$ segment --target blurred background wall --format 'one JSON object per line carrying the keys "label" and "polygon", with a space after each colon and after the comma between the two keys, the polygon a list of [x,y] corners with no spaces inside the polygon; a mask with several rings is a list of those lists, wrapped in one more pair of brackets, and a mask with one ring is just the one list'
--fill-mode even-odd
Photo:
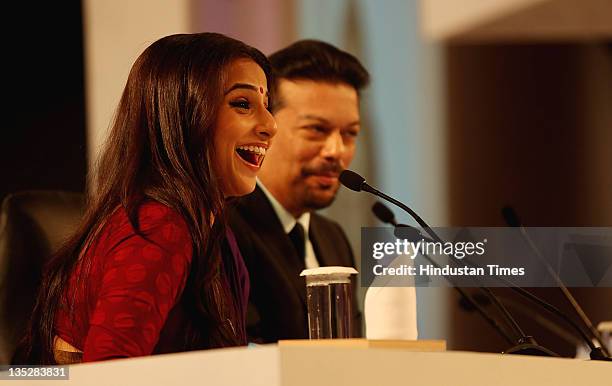
{"label": "blurred background wall", "polygon": [[[526,226],[612,226],[612,152],[612,18],[612,2],[596,0],[577,1],[563,0],[461,1],[428,0],[421,2],[422,30],[427,41],[441,42],[444,57],[442,67],[446,123],[448,224],[455,226],[506,226],[499,210],[505,205],[513,205]],[[528,335],[534,335],[540,343],[566,357],[575,353],[575,334],[556,318],[502,288],[499,293]],[[450,347],[473,350],[500,351],[507,345],[480,317],[459,307],[454,293],[449,299]],[[612,301],[612,290],[607,288],[576,288],[571,290],[594,322],[612,319],[612,312],[606,305]],[[575,315],[557,288],[533,290],[571,315]]]}
{"label": "blurred background wall", "polygon": [[[10,62],[8,119],[0,153],[3,180],[0,186],[0,198],[12,191],[35,188],[83,191],[87,174],[94,166],[133,61],[148,44],[165,35],[182,32],[217,31],[242,40],[269,54],[300,38],[320,38],[356,55],[372,73],[372,84],[362,95],[363,132],[352,168],[386,192],[408,203],[432,225],[504,226],[499,211],[503,205],[513,204],[527,225],[571,226],[609,226],[612,222],[612,152],[612,48],[612,3],[605,0],[384,0],[261,0],[257,1],[169,0],[82,0],[21,7],[14,15],[18,33],[10,41]],[[477,316],[460,309],[454,292],[443,289],[418,289],[420,337],[448,339],[450,348],[489,351],[503,351],[505,345]],[[342,189],[335,204],[325,212],[344,227],[359,255],[360,226],[378,225],[370,214],[371,198]],[[594,320],[612,319],[607,307],[612,297],[606,289],[575,290]],[[530,332],[559,351],[569,353],[573,346],[534,321],[532,309],[517,308]],[[564,304],[554,290],[541,290],[553,301]],[[411,222],[397,211],[400,222]],[[510,302],[518,302],[502,292]]]}

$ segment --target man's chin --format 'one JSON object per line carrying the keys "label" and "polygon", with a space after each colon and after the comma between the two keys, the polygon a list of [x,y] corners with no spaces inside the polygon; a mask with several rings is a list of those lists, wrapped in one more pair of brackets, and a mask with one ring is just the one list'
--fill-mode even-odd
{"label": "man's chin", "polygon": [[304,202],[304,206],[312,210],[324,209],[328,207],[332,204],[336,197],[337,188],[333,191],[316,192],[310,191],[306,196]]}

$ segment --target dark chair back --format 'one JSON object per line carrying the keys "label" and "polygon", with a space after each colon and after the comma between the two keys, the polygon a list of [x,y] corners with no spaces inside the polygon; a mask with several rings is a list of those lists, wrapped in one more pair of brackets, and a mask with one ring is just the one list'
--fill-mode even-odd
{"label": "dark chair back", "polygon": [[43,266],[47,260],[76,229],[83,214],[84,206],[84,198],[82,194],[57,191],[24,191],[8,195],[3,201],[0,210],[0,365],[9,363],[18,342],[24,333],[32,312],[41,277]]}

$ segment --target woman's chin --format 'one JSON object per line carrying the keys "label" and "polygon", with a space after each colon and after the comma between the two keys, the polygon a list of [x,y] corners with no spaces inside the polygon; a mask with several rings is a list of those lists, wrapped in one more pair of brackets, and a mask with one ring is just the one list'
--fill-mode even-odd
{"label": "woman's chin", "polygon": [[241,179],[240,181],[236,181],[229,189],[224,189],[224,194],[226,198],[243,196],[251,193],[254,191],[256,184],[256,178],[249,178],[247,179]]}

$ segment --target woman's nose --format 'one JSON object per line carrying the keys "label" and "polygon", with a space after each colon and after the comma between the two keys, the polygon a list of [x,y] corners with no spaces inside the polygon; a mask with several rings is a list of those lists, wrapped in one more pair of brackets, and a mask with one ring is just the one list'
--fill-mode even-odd
{"label": "woman's nose", "polygon": [[256,129],[257,135],[263,138],[272,138],[276,134],[277,130],[277,125],[273,115],[266,108],[260,115],[260,121],[257,125]]}

